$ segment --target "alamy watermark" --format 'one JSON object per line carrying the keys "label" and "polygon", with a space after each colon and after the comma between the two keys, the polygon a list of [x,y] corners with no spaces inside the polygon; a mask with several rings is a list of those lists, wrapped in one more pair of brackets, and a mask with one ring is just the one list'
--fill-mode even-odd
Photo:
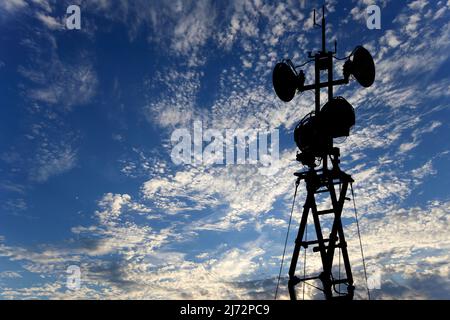
{"label": "alamy watermark", "polygon": [[382,270],[379,266],[375,265],[373,266],[368,266],[367,271],[367,286],[369,290],[377,290],[381,289],[382,279]]}
{"label": "alamy watermark", "polygon": [[68,16],[66,16],[66,28],[69,30],[80,30],[81,28],[81,10],[79,6],[77,5],[70,5],[69,7],[68,5],[66,12]]}
{"label": "alamy watermark", "polygon": [[81,287],[81,270],[79,266],[75,265],[70,265],[66,270],[67,275],[66,282],[66,287],[71,290],[76,291],[74,290],[79,290]]}
{"label": "alamy watermark", "polygon": [[[69,30],[81,30],[81,11],[80,6],[76,5],[70,5],[67,7],[66,14],[69,16],[66,16],[66,28]],[[381,29],[381,10],[379,6],[374,4],[375,5],[369,5],[366,9],[366,24],[367,28],[371,30],[376,29]],[[300,0],[300,7],[303,9],[305,6],[305,0]]]}
{"label": "alamy watermark", "polygon": [[238,129],[227,129],[223,130],[213,129],[204,130],[202,121],[195,121],[193,124],[193,129],[181,128],[174,130],[171,136],[172,149],[171,154],[172,161],[177,165],[181,164],[197,166],[202,165],[250,165],[257,166],[260,173],[266,175],[270,175],[274,174],[278,171],[279,153],[279,129],[265,130],[252,129],[248,130]]}
{"label": "alamy watermark", "polygon": [[381,29],[381,10],[379,6],[375,5],[371,5],[366,8],[366,24],[367,28],[371,30],[376,29]]}

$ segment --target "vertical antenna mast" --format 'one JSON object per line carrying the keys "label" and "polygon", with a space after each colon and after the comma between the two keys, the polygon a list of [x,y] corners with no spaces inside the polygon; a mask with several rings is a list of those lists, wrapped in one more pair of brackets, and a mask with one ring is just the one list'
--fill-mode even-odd
{"label": "vertical antenna mast", "polygon": [[326,53],[326,39],[325,34],[326,30],[325,11],[325,7],[323,4],[322,9],[322,52]]}

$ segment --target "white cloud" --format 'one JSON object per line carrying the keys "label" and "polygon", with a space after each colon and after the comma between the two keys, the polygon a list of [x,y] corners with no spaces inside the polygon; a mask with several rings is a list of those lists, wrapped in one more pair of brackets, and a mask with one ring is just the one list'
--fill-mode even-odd
{"label": "white cloud", "polygon": [[438,171],[433,168],[433,162],[432,160],[428,160],[424,165],[420,167],[413,170],[412,173],[413,177],[418,179],[420,181],[421,179],[422,181],[424,177],[431,175],[435,175],[437,172]]}
{"label": "white cloud", "polygon": [[417,0],[408,4],[408,7],[414,10],[422,10],[428,3],[428,1],[424,0]]}
{"label": "white cloud", "polygon": [[[213,4],[206,0],[202,0],[200,1],[196,1],[192,9],[178,20],[174,28],[171,46],[176,52],[185,55],[196,55],[198,48],[202,47],[213,33],[215,25],[215,20],[216,16]],[[198,56],[189,60],[189,65],[196,65],[202,62]]]}
{"label": "white cloud", "polygon": [[0,3],[0,8],[1,8],[9,12],[13,12],[17,10],[21,9],[29,5],[23,0],[2,0]]}
{"label": "white cloud", "polygon": [[404,153],[408,152],[418,146],[422,140],[422,138],[424,134],[433,132],[435,129],[439,128],[442,124],[442,123],[438,121],[434,121],[429,125],[424,127],[420,127],[414,130],[412,134],[413,140],[412,142],[406,142],[401,144],[399,148],[399,153]]}
{"label": "white cloud", "polygon": [[37,101],[47,103],[51,105],[58,105],[64,108],[69,109],[75,106],[84,105],[90,102],[95,95],[98,82],[96,74],[92,66],[88,64],[74,65],[66,65],[57,60],[51,63],[50,69],[35,72],[31,70],[22,68],[20,71],[23,75],[35,83],[36,87],[28,92],[29,97]]}
{"label": "white cloud", "polygon": [[390,47],[396,47],[401,43],[395,34],[396,33],[392,30],[388,30],[383,38],[385,38],[387,43]]}
{"label": "white cloud", "polygon": [[117,194],[107,193],[99,203],[99,206],[104,208],[104,210],[96,213],[99,219],[102,224],[113,222],[120,216],[123,206],[130,203],[131,199],[131,196],[127,194]]}
{"label": "white cloud", "polygon": [[31,173],[31,179],[37,182],[41,183],[47,181],[50,177],[58,175],[68,171],[75,167],[77,159],[76,152],[69,147],[55,148],[48,149],[45,147],[41,148],[37,155],[35,160],[34,169]]}
{"label": "white cloud", "polygon": [[55,30],[62,29],[63,26],[58,20],[51,16],[38,12],[39,13],[36,13],[37,18],[47,27],[52,30]]}
{"label": "white cloud", "polygon": [[18,273],[14,271],[4,271],[0,272],[0,278],[6,279],[5,278],[9,279],[18,278],[22,278],[22,276]]}
{"label": "white cloud", "polygon": [[[198,115],[194,107],[196,100],[196,96],[200,88],[200,73],[190,70],[185,72],[174,70],[167,70],[162,73],[158,73],[152,81],[150,85],[150,90],[158,86],[158,91],[148,97],[149,103],[144,107],[147,118],[152,122],[163,127],[173,128],[182,125],[189,125]],[[166,90],[161,90],[161,86]]]}
{"label": "white cloud", "polygon": [[162,210],[169,213],[185,213],[202,210],[208,208],[216,208],[222,205],[226,205],[225,211],[214,209],[217,213],[207,218],[192,224],[193,229],[227,230],[232,229],[239,229],[248,224],[254,222],[254,218],[271,210],[275,201],[288,190],[292,180],[291,176],[292,164],[290,153],[284,153],[281,157],[280,165],[281,169],[278,175],[270,176],[261,175],[255,166],[220,166],[208,168],[190,168],[184,171],[180,171],[170,178],[161,177],[152,179],[143,184],[142,191],[145,197]]}
{"label": "white cloud", "polygon": [[32,2],[38,5],[47,12],[52,12],[52,9],[50,5],[49,0],[32,0]]}

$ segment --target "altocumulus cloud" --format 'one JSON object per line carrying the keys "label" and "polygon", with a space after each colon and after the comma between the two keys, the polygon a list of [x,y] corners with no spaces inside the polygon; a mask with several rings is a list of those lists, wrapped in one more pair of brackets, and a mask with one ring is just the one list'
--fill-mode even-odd
{"label": "altocumulus cloud", "polygon": [[[35,248],[8,244],[7,239],[1,238],[0,254],[8,259],[19,262],[25,271],[42,276],[46,280],[24,288],[5,287],[1,296],[8,298],[176,298],[272,298],[277,274],[293,184],[292,173],[297,169],[294,146],[282,148],[279,175],[263,176],[252,166],[219,166],[207,167],[175,166],[169,161],[171,129],[199,120],[218,129],[235,128],[251,129],[280,127],[288,139],[296,120],[309,111],[313,101],[312,95],[302,95],[286,105],[276,101],[270,85],[270,73],[275,61],[288,56],[301,60],[303,52],[314,44],[309,8],[263,1],[233,1],[222,14],[220,6],[209,1],[187,2],[159,6],[142,1],[114,3],[102,0],[95,3],[97,11],[109,21],[127,26],[130,44],[139,40],[139,32],[147,31],[146,40],[173,59],[143,81],[144,95],[141,108],[149,126],[162,132],[161,146],[147,158],[142,150],[136,150],[137,160],[125,164],[121,172],[128,177],[143,177],[136,187],[140,192],[105,192],[97,202],[98,209],[91,212],[92,222],[72,227],[68,241],[58,245],[48,244]],[[449,199],[427,198],[420,204],[410,200],[426,192],[423,187],[443,171],[442,162],[448,161],[448,144],[426,149],[448,126],[439,120],[448,104],[449,79],[436,81],[432,78],[448,58],[450,28],[448,6],[416,1],[400,7],[389,28],[381,30],[381,38],[366,32],[357,35],[375,56],[378,74],[376,84],[368,90],[355,90],[355,86],[339,89],[357,109],[358,124],[341,149],[344,156],[342,166],[356,178],[355,192],[368,265],[382,267],[382,287],[373,294],[378,298],[449,298]],[[64,112],[72,112],[79,105],[87,104],[95,97],[101,77],[90,62],[89,53],[81,65],[68,65],[56,54],[51,64],[37,60],[42,53],[38,50],[32,67],[24,65],[18,70],[29,84],[23,94],[30,100],[54,109],[61,107]],[[39,154],[34,179],[41,182],[73,168],[77,162],[76,139],[67,136],[68,146]],[[354,220],[349,207],[345,212],[350,252],[358,287],[357,298],[364,298],[364,283]],[[83,273],[83,288],[71,293],[65,287],[65,268],[70,264],[80,265]],[[233,62],[213,66],[218,69],[216,93],[203,100],[205,85],[211,83],[209,58],[214,54]],[[352,28],[360,23],[365,1],[358,1],[348,19],[330,25],[331,29]],[[47,18],[46,37],[52,51],[56,52],[57,41]],[[24,1],[9,1],[2,6],[9,12],[25,7]],[[320,265],[318,260],[309,259],[307,272],[317,271]],[[421,79],[431,89],[421,93],[416,79]],[[338,35],[339,42],[352,41],[350,33]],[[321,298],[310,288],[306,288],[306,297]],[[330,3],[330,14],[339,10],[339,4]],[[31,38],[24,42],[31,48],[37,46]],[[287,298],[284,277],[281,297]],[[429,48],[440,54],[433,60]],[[300,203],[293,219],[299,220]],[[428,157],[421,157],[417,150],[427,153]],[[306,36],[297,30],[311,30]],[[388,0],[381,7],[393,5]],[[305,199],[301,191],[298,199]]]}

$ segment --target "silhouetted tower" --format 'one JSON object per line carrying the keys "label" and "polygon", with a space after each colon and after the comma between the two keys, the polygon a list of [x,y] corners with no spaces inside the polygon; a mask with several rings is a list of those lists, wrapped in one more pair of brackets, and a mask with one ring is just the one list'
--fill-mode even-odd
{"label": "silhouetted tower", "polygon": [[[308,52],[309,62],[315,62],[315,84],[305,85],[305,76],[302,70],[297,74],[296,68],[290,60],[284,60],[275,66],[273,74],[273,84],[278,97],[285,102],[292,100],[297,91],[315,90],[315,109],[301,120],[294,130],[294,138],[297,145],[300,150],[297,154],[297,160],[309,168],[305,171],[296,173],[296,190],[301,181],[305,181],[307,194],[304,206],[290,266],[288,287],[291,300],[297,300],[295,287],[298,283],[317,279],[321,281],[324,294],[326,299],[353,299],[355,287],[341,217],[348,189],[354,180],[339,168],[340,149],[333,146],[333,138],[348,136],[351,128],[355,123],[355,114],[353,108],[343,97],[333,97],[333,86],[348,84],[351,74],[363,87],[368,87],[373,84],[375,77],[375,67],[370,53],[361,46],[356,47],[344,64],[343,79],[333,80],[333,61],[335,57],[337,44],[335,40],[335,51],[327,51],[326,46],[326,33],[325,8],[323,6],[321,24],[316,24],[316,13],[314,9],[314,26],[320,26],[322,33],[322,49],[314,53]],[[305,250],[313,245],[313,252],[319,252],[322,264],[322,271],[319,275],[298,277],[296,273],[298,260],[301,248]],[[342,257],[345,271],[341,278],[336,278],[333,272],[333,266],[336,250],[340,250]],[[305,231],[310,212],[311,213],[317,239],[309,241],[305,239]],[[316,200],[318,194],[329,195],[331,207],[324,210],[318,210]],[[330,235],[323,235],[320,217],[329,215],[333,218]],[[328,92],[328,100],[321,109],[320,92],[321,88],[326,88]],[[327,72],[327,81],[321,82],[321,72]],[[340,292],[336,287],[344,284],[347,292]]]}

